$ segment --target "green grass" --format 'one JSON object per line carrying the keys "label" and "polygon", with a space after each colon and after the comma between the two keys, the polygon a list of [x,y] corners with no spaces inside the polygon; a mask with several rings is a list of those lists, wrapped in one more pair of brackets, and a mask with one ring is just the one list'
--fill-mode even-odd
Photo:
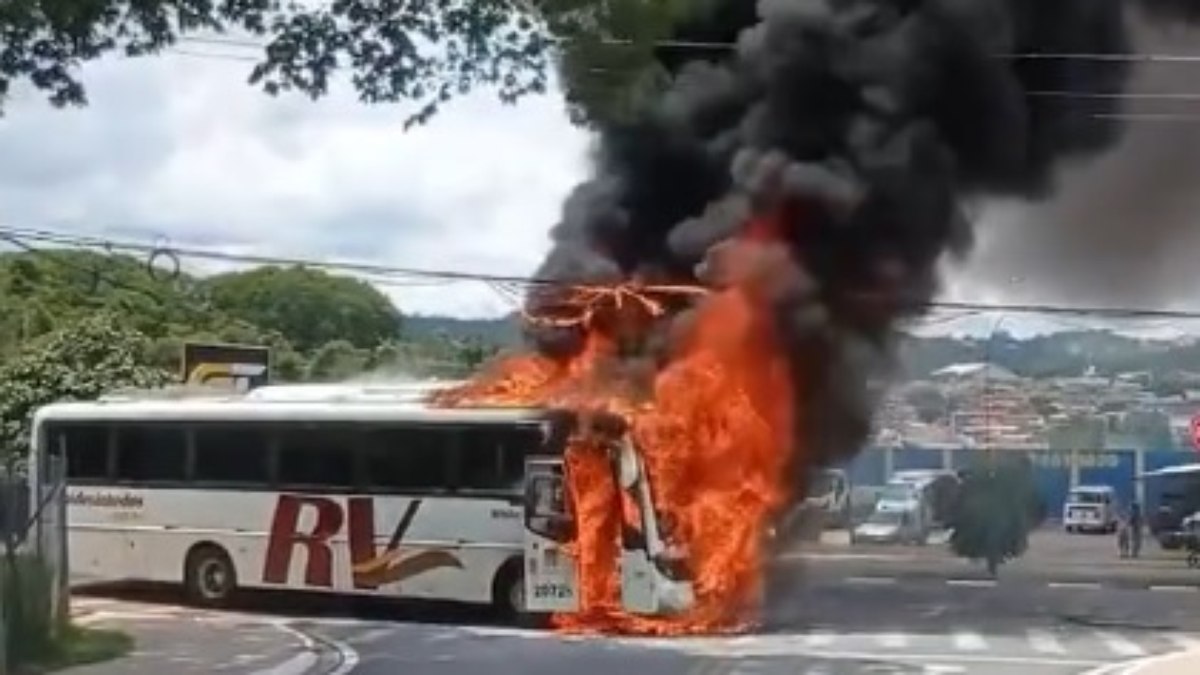
{"label": "green grass", "polygon": [[133,639],[125,633],[113,630],[88,628],[68,625],[62,632],[51,648],[30,664],[34,671],[51,671],[116,659],[129,653],[133,646]]}

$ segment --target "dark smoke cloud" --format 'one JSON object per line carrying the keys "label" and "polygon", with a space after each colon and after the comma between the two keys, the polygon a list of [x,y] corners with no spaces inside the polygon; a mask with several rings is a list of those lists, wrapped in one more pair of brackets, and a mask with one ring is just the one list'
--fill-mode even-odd
{"label": "dark smoke cloud", "polygon": [[[603,128],[593,176],[570,197],[553,235],[555,246],[538,275],[568,281],[612,281],[614,277],[719,283],[731,273],[732,261],[760,264],[765,292],[777,310],[776,330],[789,347],[806,420],[802,441],[821,462],[854,453],[867,435],[873,398],[868,380],[886,369],[896,322],[937,291],[936,265],[948,253],[965,251],[972,239],[962,200],[985,195],[1040,197],[1051,194],[1057,169],[1065,159],[1088,158],[1113,144],[1120,136],[1114,98],[1066,99],[1032,95],[1036,91],[1120,92],[1129,72],[1122,61],[1022,58],[1029,53],[1117,54],[1129,51],[1123,4],[1115,0],[764,0],[714,0],[707,13],[678,28],[679,40],[737,42],[736,53],[663,48],[657,56],[674,75],[674,85],[635,122]],[[781,227],[774,250],[750,250],[733,240],[750,214],[774,213]],[[553,354],[569,354],[581,346],[579,331],[535,329],[533,342]],[[552,310],[564,300],[558,291],[540,291],[528,300],[533,312]],[[671,325],[653,330],[655,344],[670,343]]]}
{"label": "dark smoke cloud", "polygon": [[[1130,116],[1179,115],[1175,121],[1146,117],[1129,123],[1121,143],[1098,161],[1064,168],[1059,191],[1047,202],[997,204],[982,213],[978,251],[952,275],[962,295],[994,294],[1013,300],[1101,306],[1139,306],[1198,305],[1193,293],[1200,279],[1195,253],[1200,242],[1200,189],[1200,101],[1132,98],[1122,108]],[[1129,93],[1200,93],[1197,64],[1144,63],[1135,68],[1128,87]],[[1183,25],[1151,26],[1139,21],[1134,32],[1137,50],[1144,53],[1196,54],[1200,31]]]}

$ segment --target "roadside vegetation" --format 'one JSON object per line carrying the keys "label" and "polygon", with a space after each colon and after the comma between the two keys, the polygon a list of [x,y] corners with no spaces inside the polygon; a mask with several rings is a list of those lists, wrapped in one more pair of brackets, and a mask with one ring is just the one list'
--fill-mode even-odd
{"label": "roadside vegetation", "polygon": [[366,282],[301,267],[264,267],[202,278],[164,273],[133,257],[74,250],[0,254],[0,445],[6,453],[22,454],[29,416],[37,407],[58,400],[89,399],[111,390],[153,387],[179,381],[181,346],[190,341],[269,345],[272,349],[272,379],[281,382],[330,382],[365,376],[462,377],[497,351],[482,339],[408,330],[400,312],[387,297]]}
{"label": "roadside vegetation", "polygon": [[0,605],[3,609],[3,638],[4,656],[9,672],[26,673],[44,672],[115,659],[127,654],[133,647],[133,638],[120,631],[90,628],[71,624],[67,618],[56,618],[55,578],[51,570],[35,557],[20,553],[10,544],[0,565]]}

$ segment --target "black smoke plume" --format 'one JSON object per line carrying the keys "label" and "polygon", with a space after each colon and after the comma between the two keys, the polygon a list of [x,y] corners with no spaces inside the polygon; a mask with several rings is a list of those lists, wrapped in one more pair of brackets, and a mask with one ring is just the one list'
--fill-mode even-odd
{"label": "black smoke plume", "polygon": [[[963,298],[998,288],[1015,301],[1080,306],[1137,307],[1196,306],[1195,290],[1200,279],[1195,253],[1200,243],[1200,229],[1196,229],[1196,214],[1200,212],[1200,133],[1200,102],[1196,101],[1198,64],[1191,62],[1150,61],[1135,63],[1120,110],[1128,125],[1120,143],[1097,160],[1064,169],[1057,189],[1051,199],[1035,202],[1005,200],[978,210],[977,244],[971,258],[954,265],[948,278]],[[1135,51],[1145,54],[1197,54],[1200,30],[1176,23],[1152,24],[1135,16],[1131,28]],[[1137,327],[1125,322],[1119,328]]]}
{"label": "black smoke plume", "polygon": [[[634,122],[603,127],[593,176],[573,192],[552,235],[554,247],[537,275],[569,282],[661,281],[722,283],[721,260],[748,217],[767,208],[785,216],[782,251],[760,257],[782,281],[776,284],[777,331],[790,347],[799,398],[811,423],[803,429],[807,457],[826,462],[858,451],[869,430],[872,396],[868,383],[886,367],[898,320],[918,312],[937,293],[936,265],[946,254],[965,253],[971,242],[970,225],[960,205],[978,195],[1044,196],[1051,192],[1055,169],[1064,158],[1092,156],[1120,137],[1113,98],[1063,99],[1043,92],[1084,91],[1100,95],[1121,92],[1129,68],[1120,60],[1047,58],[1046,54],[1121,54],[1129,52],[1123,5],[1119,0],[759,0],[717,0],[676,31],[676,40],[736,43],[736,49],[661,48],[657,57],[673,76],[673,85]],[[570,328],[532,328],[531,340],[547,354],[566,355],[580,349],[582,333]],[[529,296],[529,309],[550,312],[564,300],[561,291],[541,290]]]}

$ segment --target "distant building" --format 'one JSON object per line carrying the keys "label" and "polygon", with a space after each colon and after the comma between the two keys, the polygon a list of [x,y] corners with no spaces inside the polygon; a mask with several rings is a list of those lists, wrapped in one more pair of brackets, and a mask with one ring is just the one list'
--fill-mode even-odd
{"label": "distant building", "polygon": [[985,362],[974,362],[970,363],[953,364],[933,372],[929,377],[935,381],[944,382],[961,382],[965,380],[972,380],[1016,381],[1023,379],[1011,371],[998,365]]}

